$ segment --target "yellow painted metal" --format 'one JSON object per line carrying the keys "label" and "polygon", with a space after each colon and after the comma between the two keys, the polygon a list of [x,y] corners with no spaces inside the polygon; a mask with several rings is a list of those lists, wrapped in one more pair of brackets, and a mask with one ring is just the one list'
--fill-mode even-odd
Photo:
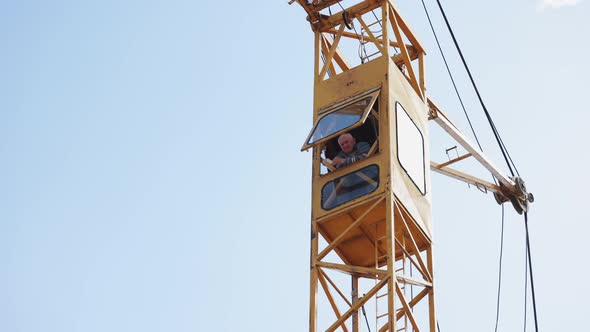
{"label": "yellow painted metal", "polygon": [[[499,201],[523,202],[530,199],[526,190],[516,185],[515,179],[507,176],[459,130],[438,106],[426,96],[425,75],[425,50],[391,0],[363,0],[333,14],[326,9],[340,0],[292,0],[304,8],[315,35],[314,60],[314,122],[358,96],[377,93],[377,101],[373,100],[355,125],[337,129],[304,148],[313,148],[312,171],[312,199],[310,269],[310,332],[318,331],[318,323],[323,321],[326,331],[343,330],[360,331],[359,310],[372,300],[375,304],[375,326],[377,331],[435,331],[436,325],[431,213],[430,174],[429,169],[494,193]],[[338,145],[335,141],[342,132],[363,130],[368,116],[373,116],[376,133],[366,158],[340,169],[332,165],[330,159]],[[442,163],[430,162],[427,120],[433,120],[469,153]],[[416,145],[405,145],[410,138],[400,118],[408,119],[420,133],[422,144],[423,183],[416,183],[415,174],[407,170],[400,157],[411,146],[414,157],[420,152]],[[346,175],[357,174],[375,189],[353,199],[342,200],[337,204],[328,204],[343,187]],[[498,185],[450,167],[471,157],[492,174]],[[351,40],[361,52],[360,63],[350,62],[341,44]],[[331,270],[351,276],[349,298],[344,286],[328,275]],[[322,287],[330,308],[326,311],[319,307],[318,282]],[[373,165],[378,166],[378,177],[370,178],[360,170]],[[360,287],[365,279],[373,280],[376,284],[361,296]],[[323,203],[322,190],[329,187],[333,189],[327,200]],[[408,287],[419,287],[419,291],[407,293]],[[414,310],[424,301],[426,310]],[[340,297],[337,302],[330,289],[334,290]],[[328,261],[332,254],[339,262]],[[373,47],[372,53],[366,52],[366,46]],[[421,164],[414,159],[411,167]],[[408,271],[415,271],[417,275],[407,275]],[[361,32],[351,28],[355,23]],[[381,26],[380,31],[370,29]]]}
{"label": "yellow painted metal", "polygon": [[[415,331],[435,331],[434,293],[432,250],[431,208],[428,136],[428,114],[424,78],[424,49],[390,0],[373,0],[359,1],[343,11],[329,15],[325,8],[338,2],[331,0],[297,1],[307,13],[315,38],[314,65],[314,123],[328,112],[322,111],[378,87],[378,99],[371,112],[376,122],[377,136],[369,157],[342,168],[330,167],[326,146],[335,138],[325,138],[312,147],[312,200],[310,268],[310,331],[362,331],[360,310],[370,303],[379,303],[379,310],[372,319],[378,331],[403,331],[412,327]],[[421,192],[406,172],[398,157],[398,136],[396,110],[398,104],[402,105],[408,116],[420,132],[424,142],[423,158],[425,193]],[[322,187],[338,182],[344,176],[371,165],[378,166],[378,184],[374,191],[329,209],[322,206]],[[372,46],[378,55],[359,64],[354,64],[341,46],[346,40]],[[336,277],[328,276],[335,271],[350,276],[348,284],[339,283]],[[414,308],[423,301],[427,309],[423,318]],[[362,293],[358,290],[369,279],[375,285]],[[361,29],[361,36],[347,28],[350,23]],[[370,28],[381,25],[380,35]],[[408,275],[408,266],[413,266],[414,275]],[[408,294],[409,287],[416,287],[416,293]],[[399,270],[395,267],[401,264],[405,267]]]}

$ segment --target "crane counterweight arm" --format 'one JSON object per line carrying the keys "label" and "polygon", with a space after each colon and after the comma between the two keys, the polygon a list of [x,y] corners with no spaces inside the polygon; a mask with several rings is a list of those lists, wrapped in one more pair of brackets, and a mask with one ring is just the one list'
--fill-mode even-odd
{"label": "crane counterweight arm", "polygon": [[495,184],[476,177],[457,170],[431,161],[431,170],[440,174],[442,174],[461,181],[475,186],[480,189],[487,191],[495,192],[502,192],[502,188]]}
{"label": "crane counterweight arm", "polygon": [[[507,201],[511,202],[518,213],[521,214],[528,211],[529,202],[534,202],[534,196],[526,191],[526,187],[523,180],[519,177],[508,177],[477,147],[459,130],[431,99],[428,99],[429,115],[429,119],[435,122],[469,153],[443,164],[438,164],[431,161],[431,170],[459,180],[493,192],[497,202],[501,204]],[[466,158],[472,156],[485,168],[489,171],[499,184],[494,184],[448,167],[448,165],[455,162]]]}
{"label": "crane counterweight arm", "polygon": [[429,99],[428,100],[432,119],[452,137],[476,159],[503,185],[509,188],[514,187],[515,183],[509,178],[500,172],[499,168],[479,149],[474,145],[469,140],[455,125],[451,123],[447,116]]}

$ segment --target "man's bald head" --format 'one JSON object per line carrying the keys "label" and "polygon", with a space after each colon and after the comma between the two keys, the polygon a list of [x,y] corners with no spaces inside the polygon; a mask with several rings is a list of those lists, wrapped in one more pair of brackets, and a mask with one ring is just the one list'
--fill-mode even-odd
{"label": "man's bald head", "polygon": [[341,135],[340,135],[338,139],[338,143],[342,150],[345,154],[349,154],[353,149],[356,142],[355,138],[349,133],[345,133]]}

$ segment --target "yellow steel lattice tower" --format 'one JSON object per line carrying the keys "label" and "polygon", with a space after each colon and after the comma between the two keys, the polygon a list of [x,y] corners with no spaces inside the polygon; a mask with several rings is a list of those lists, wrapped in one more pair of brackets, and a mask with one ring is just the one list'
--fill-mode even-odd
{"label": "yellow steel lattice tower", "polygon": [[[360,313],[368,303],[375,303],[374,321],[379,331],[435,331],[434,289],[428,132],[427,126],[429,110],[424,81],[424,50],[392,2],[372,0],[361,1],[334,14],[325,10],[340,1],[312,1],[298,0],[299,4],[306,10],[315,38],[314,71],[314,125],[302,148],[313,150],[311,265],[310,276],[310,331],[318,331],[318,318],[329,320],[326,331],[360,331]],[[347,165],[334,166],[339,157],[339,139],[344,132],[351,134],[362,153]],[[354,41],[360,51],[360,64],[351,64],[342,45],[344,40]],[[351,279],[349,296],[330,275],[334,271],[345,273]],[[362,295],[358,285],[367,279],[375,281]],[[329,312],[319,312],[318,303],[320,295],[329,306]],[[426,308],[419,318],[413,308],[420,304]],[[340,262],[328,261],[327,257],[335,253]],[[411,284],[416,291],[407,292]]]}
{"label": "yellow steel lattice tower", "polygon": [[[436,331],[431,212],[431,193],[430,170],[473,185],[485,193],[492,192],[499,205],[510,201],[518,213],[526,213],[534,199],[520,177],[506,175],[460,131],[437,105],[427,97],[424,79],[424,49],[391,0],[340,1],[336,0],[291,0],[305,8],[314,36],[314,125],[301,150],[313,149],[310,279],[310,332],[318,331],[318,323],[325,325],[321,330],[360,331],[360,311],[365,316],[365,304],[374,303],[374,327],[379,331]],[[429,119],[439,126],[467,152],[443,163],[430,162],[428,126]],[[472,157],[494,177],[494,184],[451,167]],[[345,274],[350,281],[345,285],[334,276],[334,271]],[[350,52],[358,57],[358,63],[350,63]],[[334,13],[331,7],[338,7],[342,10]],[[367,279],[375,282],[367,288]],[[345,8],[344,3],[353,3]]]}

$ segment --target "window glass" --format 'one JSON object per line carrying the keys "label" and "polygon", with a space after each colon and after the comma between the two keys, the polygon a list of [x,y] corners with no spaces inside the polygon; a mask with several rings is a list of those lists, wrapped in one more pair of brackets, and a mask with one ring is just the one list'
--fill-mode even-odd
{"label": "window glass", "polygon": [[396,107],[397,141],[397,155],[399,163],[416,186],[423,195],[425,194],[425,175],[424,152],[424,142],[422,134],[419,129],[401,105],[397,102]]}
{"label": "window glass", "polygon": [[336,111],[331,113],[321,118],[308,141],[307,144],[312,144],[319,140],[349,127],[359,121],[368,105],[371,101],[372,97],[367,97]]}
{"label": "window glass", "polygon": [[352,200],[368,194],[374,191],[379,185],[379,169],[377,165],[370,165],[354,172],[338,178],[325,184],[322,190],[321,204],[323,209],[329,210]]}
{"label": "window glass", "polygon": [[324,142],[337,135],[362,125],[366,119],[379,93],[379,89],[350,102],[323,116],[317,120],[314,126],[302,147],[302,151],[306,150],[319,143]]}

